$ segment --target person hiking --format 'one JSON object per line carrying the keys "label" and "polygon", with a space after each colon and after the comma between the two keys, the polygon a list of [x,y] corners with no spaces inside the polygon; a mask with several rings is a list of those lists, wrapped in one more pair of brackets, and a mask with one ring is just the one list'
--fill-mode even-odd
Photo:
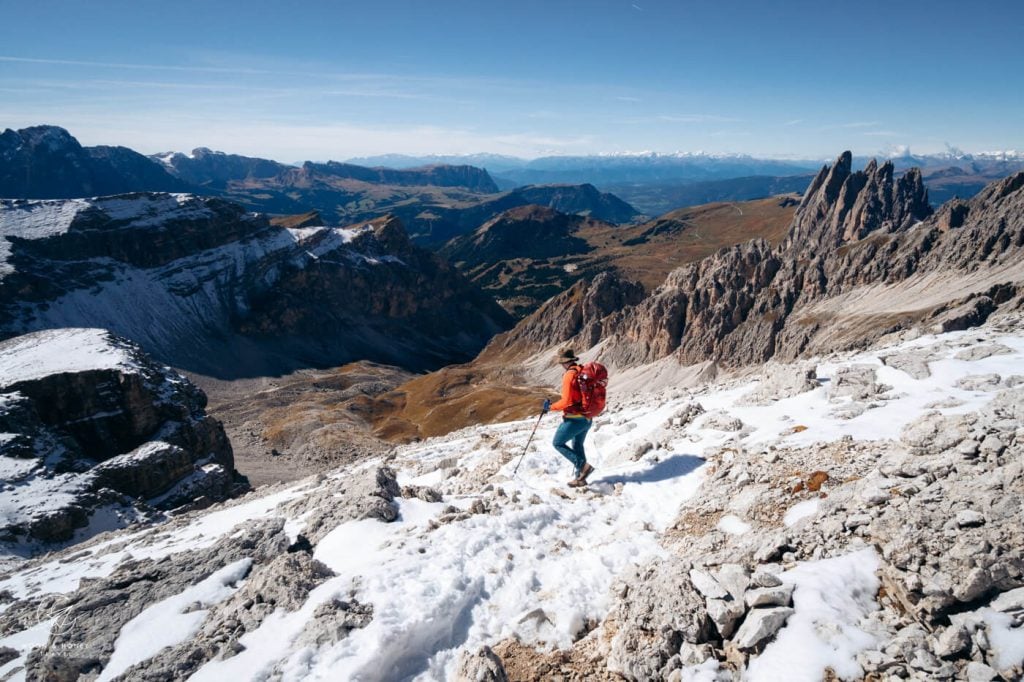
{"label": "person hiking", "polygon": [[581,369],[579,359],[571,349],[564,349],[556,359],[565,371],[562,379],[560,400],[554,403],[547,398],[544,402],[542,411],[545,415],[549,410],[562,411],[563,421],[556,431],[553,441],[554,448],[573,464],[575,478],[567,484],[571,487],[586,486],[587,478],[595,468],[586,461],[584,441],[593,421],[582,414],[582,395],[576,378]]}

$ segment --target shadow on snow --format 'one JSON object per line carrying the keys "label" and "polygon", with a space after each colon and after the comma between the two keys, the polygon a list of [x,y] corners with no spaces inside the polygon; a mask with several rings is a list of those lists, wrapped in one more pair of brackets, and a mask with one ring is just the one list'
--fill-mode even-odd
{"label": "shadow on snow", "polygon": [[706,460],[700,457],[692,455],[674,455],[660,461],[650,468],[643,470],[621,475],[604,476],[591,483],[603,483],[613,485],[617,483],[654,483],[685,476],[691,473],[704,464]]}

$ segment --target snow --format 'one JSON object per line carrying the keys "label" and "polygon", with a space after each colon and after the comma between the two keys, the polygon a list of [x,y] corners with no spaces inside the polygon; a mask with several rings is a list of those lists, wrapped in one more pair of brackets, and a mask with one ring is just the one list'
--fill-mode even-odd
{"label": "snow", "polygon": [[717,527],[724,532],[736,535],[741,535],[747,532],[751,529],[751,525],[735,515],[729,514],[723,516],[718,522]]}
{"label": "snow", "polygon": [[186,640],[197,632],[208,612],[208,608],[194,609],[195,602],[207,608],[227,598],[239,587],[238,583],[246,576],[252,564],[252,559],[246,558],[225,566],[202,581],[178,594],[151,605],[123,626],[115,643],[115,650],[96,682],[106,682],[115,678],[132,666],[157,654],[164,648],[174,646]]}
{"label": "snow", "polygon": [[126,348],[110,343],[110,333],[103,329],[70,328],[37,332],[0,343],[0,390],[20,382],[36,380],[52,374],[73,373],[134,367],[135,365]]}
{"label": "snow", "polygon": [[986,607],[980,611],[988,627],[989,640],[996,654],[995,667],[999,670],[1004,670],[1024,664],[1024,628],[1019,627],[1013,628],[1013,619],[1010,614],[998,612]]}
{"label": "snow", "polygon": [[791,527],[795,525],[800,521],[816,514],[819,508],[819,501],[815,499],[799,502],[788,509],[784,516],[783,522],[787,527]]}
{"label": "snow", "polygon": [[856,654],[875,643],[877,637],[857,627],[859,620],[878,608],[875,597],[880,584],[875,574],[880,564],[874,549],[868,548],[836,558],[802,563],[778,576],[786,583],[795,585],[793,597],[794,612],[773,642],[769,643],[761,655],[751,660],[745,676],[751,682],[771,682],[782,680],[789,682],[819,682],[826,667],[831,667],[841,679],[858,679],[864,675],[855,658]]}
{"label": "snow", "polygon": [[27,629],[0,639],[0,649],[7,647],[18,650],[19,656],[0,666],[0,678],[6,682],[22,682],[26,679],[24,669],[14,672],[24,666],[28,654],[35,647],[45,646],[49,638],[51,630],[58,619],[49,619],[36,624]]}

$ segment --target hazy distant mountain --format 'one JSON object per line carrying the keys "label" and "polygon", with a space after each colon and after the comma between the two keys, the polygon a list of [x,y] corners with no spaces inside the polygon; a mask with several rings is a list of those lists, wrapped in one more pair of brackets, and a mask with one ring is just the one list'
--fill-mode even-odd
{"label": "hazy distant mountain", "polygon": [[98,196],[133,191],[187,191],[191,187],[185,182],[172,176],[145,156],[124,147],[99,146],[85,148],[63,128],[43,125],[18,130],[6,129],[0,136],[0,197],[21,198],[64,198]]}
{"label": "hazy distant mountain", "polygon": [[646,215],[655,216],[682,207],[689,207],[716,202],[731,201],[746,201],[792,193],[802,194],[815,176],[808,174],[788,176],[756,176],[687,183],[628,183],[606,186],[607,190],[627,201]]}

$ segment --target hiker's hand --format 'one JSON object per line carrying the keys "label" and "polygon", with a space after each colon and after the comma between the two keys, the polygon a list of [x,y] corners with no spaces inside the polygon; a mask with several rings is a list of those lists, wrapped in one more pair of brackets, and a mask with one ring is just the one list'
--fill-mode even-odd
{"label": "hiker's hand", "polygon": [[550,399],[545,399],[543,404],[542,407],[542,414],[547,414],[550,410],[551,403]]}

